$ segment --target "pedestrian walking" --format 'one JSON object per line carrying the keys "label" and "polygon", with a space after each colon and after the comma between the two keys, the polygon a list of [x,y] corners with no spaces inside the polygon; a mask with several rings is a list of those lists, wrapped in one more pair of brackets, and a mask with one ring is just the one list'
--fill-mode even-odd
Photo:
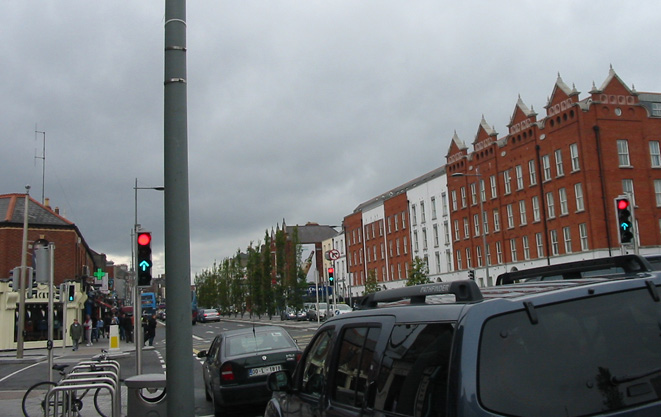
{"label": "pedestrian walking", "polygon": [[86,346],[91,346],[92,342],[91,337],[93,324],[90,316],[89,314],[85,316],[87,317],[83,323],[84,335],[85,333]]}
{"label": "pedestrian walking", "polygon": [[99,318],[96,323],[97,335],[97,340],[101,337],[105,338],[104,325],[104,320],[101,318]]}
{"label": "pedestrian walking", "polygon": [[98,342],[99,337],[99,333],[97,325],[99,321],[96,317],[97,316],[93,316],[92,319],[92,324],[91,339],[92,343],[97,342]]}
{"label": "pedestrian walking", "polygon": [[74,318],[72,325],[70,327],[70,335],[72,339],[73,343],[73,351],[77,351],[78,349],[80,339],[83,333],[83,327],[79,322],[77,318]]}
{"label": "pedestrian walking", "polygon": [[156,320],[156,314],[154,313],[147,319],[146,333],[145,337],[146,337],[145,343],[149,341],[149,346],[153,346],[153,341],[154,341],[157,323]]}

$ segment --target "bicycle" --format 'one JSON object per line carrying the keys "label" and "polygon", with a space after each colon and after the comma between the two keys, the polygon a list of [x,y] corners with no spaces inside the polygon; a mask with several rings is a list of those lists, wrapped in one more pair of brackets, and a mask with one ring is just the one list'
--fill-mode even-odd
{"label": "bicycle", "polygon": [[[61,411],[61,416],[68,415],[80,416],[80,411],[83,407],[83,400],[92,389],[94,392],[94,406],[98,414],[103,417],[109,417],[99,403],[99,395],[103,388],[88,388],[84,389],[67,391],[60,397],[49,398],[50,391],[59,384],[51,381],[42,381],[31,386],[26,392],[22,401],[22,410],[25,417],[45,416],[47,409],[51,409],[55,408]],[[60,382],[61,382],[71,375],[64,370],[70,365],[66,364],[56,364],[51,367],[61,375]],[[92,360],[100,363],[108,359],[108,352],[102,348],[102,353],[93,357]],[[104,369],[94,364],[85,365],[92,372]],[[78,391],[82,391],[82,394],[78,395]]]}

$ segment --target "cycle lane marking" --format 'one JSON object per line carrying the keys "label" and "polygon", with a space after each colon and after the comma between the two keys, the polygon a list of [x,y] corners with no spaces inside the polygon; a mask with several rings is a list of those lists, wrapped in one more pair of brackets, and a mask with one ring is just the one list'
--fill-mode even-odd
{"label": "cycle lane marking", "polygon": [[19,373],[29,369],[42,363],[40,361],[29,366],[18,370],[12,373],[1,379],[0,378],[0,383]]}

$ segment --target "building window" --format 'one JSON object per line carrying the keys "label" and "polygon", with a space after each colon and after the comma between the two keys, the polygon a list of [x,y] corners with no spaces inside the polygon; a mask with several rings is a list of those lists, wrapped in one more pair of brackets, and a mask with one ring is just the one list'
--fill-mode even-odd
{"label": "building window", "polygon": [[496,177],[497,176],[494,175],[490,176],[490,181],[491,195],[491,199],[493,199],[497,198],[497,184]]}
{"label": "building window", "polygon": [[452,270],[452,266],[451,253],[449,249],[447,249],[445,253],[446,257],[446,271],[448,271],[448,272]]}
{"label": "building window", "polygon": [[480,179],[480,197],[482,202],[485,202],[486,200],[486,196],[485,183],[483,179]]}
{"label": "building window", "polygon": [[466,191],[465,187],[462,186],[460,189],[461,195],[462,208],[465,208],[467,204],[466,203]]}
{"label": "building window", "polygon": [[388,216],[387,221],[388,234],[392,233],[392,229],[391,227],[392,221],[391,223],[392,217],[393,216]]}
{"label": "building window", "polygon": [[471,183],[470,185],[471,201],[471,205],[476,205],[477,203],[476,184],[477,183]]}
{"label": "building window", "polygon": [[661,207],[661,180],[654,180],[654,187],[655,193],[656,205],[657,207]]}
{"label": "building window", "polygon": [[494,225],[494,231],[496,232],[500,231],[499,213],[498,209],[494,209],[493,211]]}
{"label": "building window", "polygon": [[555,218],[555,217],[554,197],[552,192],[548,192],[546,195],[547,197],[548,217],[550,219]]}
{"label": "building window", "polygon": [[433,225],[433,230],[434,246],[437,247],[439,246],[439,236],[438,225],[436,224]]}
{"label": "building window", "polygon": [[559,189],[560,209],[561,215],[567,215],[568,213],[568,206],[566,189],[565,188],[561,188]]}
{"label": "building window", "polygon": [[586,223],[583,223],[579,224],[579,234],[581,246],[581,251],[587,251],[589,248],[588,244],[587,227]]}
{"label": "building window", "polygon": [[572,169],[572,172],[579,171],[580,169],[579,161],[578,150],[577,144],[571,144],[570,147],[570,153]]}
{"label": "building window", "polygon": [[551,230],[550,233],[551,241],[551,245],[552,253],[551,251],[552,256],[556,256],[559,254],[559,250],[557,232],[556,230]]}
{"label": "building window", "polygon": [[483,216],[483,226],[484,234],[488,234],[489,233],[488,218],[488,214],[485,210],[482,214]]}
{"label": "building window", "polygon": [[510,239],[509,242],[510,243],[511,259],[512,262],[517,262],[517,256],[516,239]]}
{"label": "building window", "polygon": [[446,245],[449,244],[450,240],[449,224],[447,220],[445,220],[443,224],[444,232],[444,241]]}
{"label": "building window", "polygon": [[560,149],[559,149],[554,152],[555,157],[556,171],[556,176],[559,177],[564,176],[564,171],[562,161],[562,154]]}
{"label": "building window", "polygon": [[432,214],[431,212],[432,217],[432,221],[433,220],[437,218],[437,216],[436,197],[431,197],[431,206]]}
{"label": "building window", "polygon": [[465,216],[463,220],[464,226],[464,238],[467,239],[469,238],[469,224],[467,216],[466,218]]}
{"label": "building window", "polygon": [[486,250],[486,259],[487,265],[491,265],[492,263],[491,259],[490,248],[488,244],[487,243]]}
{"label": "building window", "polygon": [[530,185],[537,185],[536,168],[535,160],[530,160],[528,163],[529,171]]}
{"label": "building window", "polygon": [[522,166],[518,164],[515,168],[516,179],[517,183],[517,190],[519,190],[523,189],[524,185],[523,176]]}
{"label": "building window", "polygon": [[455,240],[457,240],[457,242],[460,238],[459,224],[458,220],[454,220],[454,230]]}
{"label": "building window", "polygon": [[400,249],[400,241],[398,237],[396,240],[396,255],[399,256],[401,254]]}
{"label": "building window", "polygon": [[419,250],[418,233],[416,229],[413,234],[414,241],[414,245],[413,246],[414,252],[418,252]]}
{"label": "building window", "polygon": [[649,148],[651,160],[651,167],[656,168],[657,168],[661,167],[661,150],[659,145],[659,141],[650,141],[649,144]]}
{"label": "building window", "polygon": [[436,268],[436,272],[440,272],[441,270],[441,260],[439,252],[435,252],[435,258]]}
{"label": "building window", "polygon": [[479,218],[479,214],[475,214],[473,215],[474,231],[474,236],[476,237],[480,236],[480,229]]}
{"label": "building window", "polygon": [[563,230],[563,234],[565,250],[565,253],[572,253],[572,252],[571,232],[570,227],[564,227]]}
{"label": "building window", "polygon": [[534,222],[539,222],[540,220],[540,211],[539,200],[538,196],[533,196],[532,199],[533,219]]}
{"label": "building window", "polygon": [[408,254],[408,241],[406,236],[404,236],[403,239],[403,246],[404,254]]}
{"label": "building window", "polygon": [[619,139],[621,140],[617,140],[617,146],[619,165],[621,167],[631,167],[630,163],[628,145],[628,140],[624,139]]}
{"label": "building window", "polygon": [[520,218],[520,225],[522,226],[527,224],[527,220],[526,209],[525,200],[520,200],[519,204]]}
{"label": "building window", "polygon": [[406,229],[406,219],[405,212],[402,212],[401,220],[402,226],[402,230]]}
{"label": "building window", "polygon": [[389,243],[389,256],[392,258],[394,256],[393,247],[393,242],[392,239]]}
{"label": "building window", "polygon": [[426,222],[426,215],[424,202],[420,202],[421,219],[421,223],[425,224],[424,223]]}
{"label": "building window", "polygon": [[631,194],[632,202],[635,206],[634,184],[632,179],[623,179],[622,182],[622,187],[623,193],[628,193],[630,196]]}
{"label": "building window", "polygon": [[511,181],[510,172],[511,171],[507,170],[503,172],[504,185],[505,193],[506,195],[511,193]]}
{"label": "building window", "polygon": [[478,265],[476,266],[481,267],[483,266],[482,261],[482,251],[480,246],[477,246],[476,248],[476,252]]}
{"label": "building window", "polygon": [[514,227],[514,222],[513,209],[512,204],[508,204],[506,207],[508,223],[508,228],[510,229]]}
{"label": "building window", "polygon": [[652,116],[661,116],[661,103],[652,103]]}
{"label": "building window", "polygon": [[415,204],[414,203],[411,207],[412,225],[415,226],[417,225],[417,209]]}
{"label": "building window", "polygon": [[457,210],[457,203],[456,190],[452,190],[451,193],[451,198],[452,210],[455,211]]}
{"label": "building window", "polygon": [[472,267],[472,263],[471,252],[470,248],[466,248],[466,262],[467,268],[471,268]]}
{"label": "building window", "polygon": [[443,216],[447,216],[448,215],[447,196],[445,192],[444,191],[441,195],[442,214]]}
{"label": "building window", "polygon": [[535,237],[536,243],[537,257],[539,258],[543,258],[544,256],[544,245],[542,233],[536,233]]}
{"label": "building window", "polygon": [[497,258],[497,262],[498,264],[502,264],[503,263],[503,259],[501,242],[497,240],[496,244]]}
{"label": "building window", "polygon": [[428,247],[428,240],[427,235],[426,228],[424,228],[422,229],[423,245],[423,250],[426,251],[427,251]]}
{"label": "building window", "polygon": [[460,250],[458,250],[456,251],[457,263],[457,269],[459,270],[463,269],[461,253]]}
{"label": "building window", "polygon": [[542,161],[543,171],[544,181],[550,181],[551,178],[551,174],[550,159],[549,155],[546,155],[542,156]]}
{"label": "building window", "polygon": [[584,199],[583,195],[582,184],[581,183],[577,183],[574,187],[575,191],[576,205],[576,210],[577,212],[584,211]]}
{"label": "building window", "polygon": [[[396,214],[395,213],[394,218],[395,231],[397,231],[399,230],[398,221],[398,214]],[[402,217],[404,216],[402,213]]]}
{"label": "building window", "polygon": [[524,256],[524,260],[529,260],[530,258],[530,254],[529,241],[528,236],[523,236],[522,239],[523,250]]}

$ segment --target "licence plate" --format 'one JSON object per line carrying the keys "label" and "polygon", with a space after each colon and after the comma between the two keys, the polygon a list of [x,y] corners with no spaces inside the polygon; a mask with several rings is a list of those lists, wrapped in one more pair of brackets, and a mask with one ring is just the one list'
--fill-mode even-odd
{"label": "licence plate", "polygon": [[253,368],[249,370],[249,377],[256,376],[269,374],[271,373],[282,370],[282,365],[271,365],[273,366],[269,366],[258,368]]}

